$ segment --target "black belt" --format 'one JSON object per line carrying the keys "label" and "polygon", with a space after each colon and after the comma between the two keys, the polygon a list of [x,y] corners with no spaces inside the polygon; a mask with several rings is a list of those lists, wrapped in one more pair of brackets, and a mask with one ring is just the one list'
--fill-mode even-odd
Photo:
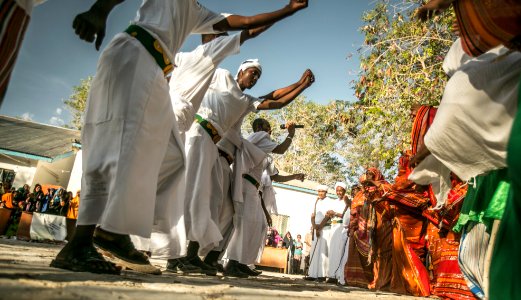
{"label": "black belt", "polygon": [[218,149],[219,155],[225,158],[229,164],[230,166],[233,162],[233,157],[224,151],[220,149]]}
{"label": "black belt", "polygon": [[127,33],[138,40],[152,56],[155,60],[158,65],[162,70],[165,76],[171,73],[174,68],[174,65],[166,55],[161,45],[158,40],[154,38],[151,34],[144,29],[139,26],[134,24],[129,26],[125,31]]}
{"label": "black belt", "polygon": [[215,145],[217,143],[221,140],[221,136],[218,133],[217,129],[209,122],[196,113],[195,115],[195,122],[197,122],[210,136]]}
{"label": "black belt", "polygon": [[251,183],[258,189],[259,189],[260,185],[258,181],[250,175],[248,174],[243,174],[242,177]]}

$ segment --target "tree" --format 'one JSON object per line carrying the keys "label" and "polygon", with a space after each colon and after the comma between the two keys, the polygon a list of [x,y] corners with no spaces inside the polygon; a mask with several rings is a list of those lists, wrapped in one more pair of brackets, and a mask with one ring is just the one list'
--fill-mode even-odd
{"label": "tree", "polygon": [[364,44],[359,50],[361,63],[358,78],[353,84],[358,101],[353,107],[351,118],[355,123],[357,133],[353,141],[353,150],[348,153],[347,160],[357,164],[361,167],[377,164],[384,173],[390,174],[401,152],[409,148],[411,123],[410,112],[412,106],[419,104],[437,105],[441,99],[447,78],[441,67],[444,58],[455,38],[450,29],[453,18],[450,12],[437,16],[431,23],[422,23],[416,20],[414,16],[418,1],[406,0],[394,1],[378,0],[374,8],[364,13],[361,20],[366,24],[359,29],[365,36]]}
{"label": "tree", "polygon": [[86,106],[87,99],[93,77],[90,76],[85,79],[81,80],[79,85],[73,87],[73,94],[66,100],[64,100],[64,103],[71,112],[73,118],[71,122],[70,127],[76,129],[81,130],[83,121],[83,117]]}

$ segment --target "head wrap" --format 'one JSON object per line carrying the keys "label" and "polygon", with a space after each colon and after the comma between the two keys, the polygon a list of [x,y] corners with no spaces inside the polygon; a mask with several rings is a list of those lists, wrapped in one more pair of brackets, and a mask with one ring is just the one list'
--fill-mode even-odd
{"label": "head wrap", "polygon": [[342,182],[337,182],[335,185],[335,189],[336,191],[337,187],[341,187],[345,190],[347,190],[347,186],[346,183]]}
{"label": "head wrap", "polygon": [[262,73],[262,67],[258,59],[249,59],[245,61],[240,65],[240,66],[235,77],[236,81],[238,78],[238,76],[241,71],[245,71],[247,69],[254,67],[258,69],[260,73],[259,76],[259,78]]}
{"label": "head wrap", "polygon": [[327,185],[320,185],[316,187],[317,191],[325,191],[327,192],[329,188]]}

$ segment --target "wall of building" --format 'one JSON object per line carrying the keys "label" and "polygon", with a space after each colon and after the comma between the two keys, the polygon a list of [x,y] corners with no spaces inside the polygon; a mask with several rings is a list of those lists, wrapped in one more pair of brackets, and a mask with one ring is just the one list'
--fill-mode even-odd
{"label": "wall of building", "polygon": [[9,156],[4,155],[0,155],[0,168],[10,170],[14,170],[16,173],[13,184],[14,187],[18,188],[26,184],[31,184],[35,174],[37,162],[32,160],[21,158],[13,158]]}
{"label": "wall of building", "polygon": [[71,175],[71,171],[73,167],[76,155],[71,155],[71,156],[55,161],[51,163],[43,161],[39,161],[37,167],[32,184],[33,187],[36,183],[44,184],[58,185],[66,188],[68,186]]}
{"label": "wall of building", "polygon": [[289,219],[287,229],[295,239],[297,234],[300,234],[304,237],[306,233],[310,230],[311,225],[310,218],[313,211],[317,195],[278,187],[275,187],[278,212],[280,214],[289,216]]}

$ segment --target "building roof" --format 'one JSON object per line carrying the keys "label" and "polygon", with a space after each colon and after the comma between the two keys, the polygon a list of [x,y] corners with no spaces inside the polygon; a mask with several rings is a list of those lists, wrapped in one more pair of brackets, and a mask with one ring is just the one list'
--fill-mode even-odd
{"label": "building roof", "polygon": [[80,136],[80,131],[23,120],[5,116],[0,116],[0,153],[5,155],[14,156],[50,162],[64,158],[74,154],[73,144],[79,144]]}
{"label": "building roof", "polygon": [[[317,195],[317,187],[322,184],[317,182],[305,179],[303,182],[296,180],[292,180],[282,183],[272,182],[273,186],[287,189],[306,193],[310,194]],[[334,190],[330,187],[328,191],[328,196],[332,198],[336,198],[337,197]],[[280,172],[281,175],[288,175],[290,174],[285,172],[281,171]]]}

